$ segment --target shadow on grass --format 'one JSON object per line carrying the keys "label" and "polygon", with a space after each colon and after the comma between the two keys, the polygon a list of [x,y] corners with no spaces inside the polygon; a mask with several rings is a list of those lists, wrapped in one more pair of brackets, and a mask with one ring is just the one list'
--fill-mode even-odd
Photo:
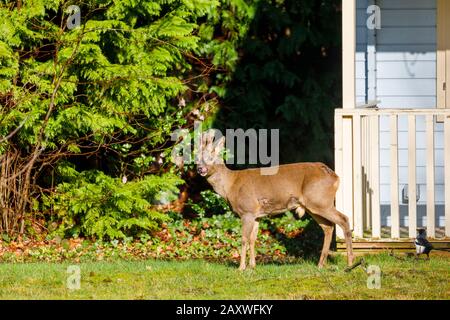
{"label": "shadow on grass", "polygon": [[[295,237],[291,237],[277,230],[271,230],[273,235],[286,249],[287,256],[294,261],[298,261],[309,262],[315,264],[319,262],[323,244],[324,236],[323,231],[319,225],[311,218],[306,218],[310,220],[299,234]],[[334,263],[338,260],[334,257],[328,256],[328,262]],[[334,240],[330,246],[330,250],[335,247]]]}
{"label": "shadow on grass", "polygon": [[[257,264],[256,262],[257,267],[260,266],[282,266],[305,265],[309,265],[313,267],[317,267],[318,258],[317,260],[311,259],[305,259],[298,257],[288,257],[280,259],[275,259],[271,256],[262,255],[258,255],[256,258]],[[203,261],[207,261],[208,263],[219,264],[231,268],[238,269],[239,265],[239,260],[209,259],[202,259]],[[341,259],[329,256],[327,265],[337,265]]]}
{"label": "shadow on grass", "polygon": [[[310,219],[310,221],[298,235],[291,237],[273,227],[269,229],[273,237],[277,239],[286,249],[286,256],[281,256],[257,253],[256,260],[258,265],[282,265],[309,264],[316,265],[318,264],[322,249],[324,235],[322,230],[320,227],[314,220]],[[240,260],[236,259],[225,260],[219,259],[205,259],[209,262],[218,263],[228,266],[238,268]],[[337,264],[343,258],[329,255],[327,260],[328,264]],[[335,243],[332,243],[330,250],[334,248]]]}

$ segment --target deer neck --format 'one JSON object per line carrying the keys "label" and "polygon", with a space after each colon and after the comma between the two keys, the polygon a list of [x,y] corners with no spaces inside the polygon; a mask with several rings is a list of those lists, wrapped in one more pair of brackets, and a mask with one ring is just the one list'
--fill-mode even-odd
{"label": "deer neck", "polygon": [[214,167],[214,171],[207,179],[208,183],[213,187],[214,191],[227,200],[227,195],[233,182],[233,174],[232,170],[228,169],[225,164],[216,164]]}

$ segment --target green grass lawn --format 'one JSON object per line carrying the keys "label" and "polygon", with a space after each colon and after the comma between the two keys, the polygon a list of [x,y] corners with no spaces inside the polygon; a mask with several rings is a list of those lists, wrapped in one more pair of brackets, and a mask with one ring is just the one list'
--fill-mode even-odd
{"label": "green grass lawn", "polygon": [[344,273],[345,263],[341,257],[328,265],[325,269],[319,270],[312,262],[301,262],[289,264],[259,264],[256,270],[239,272],[235,265],[208,262],[200,260],[182,261],[167,261],[153,260],[141,261],[89,262],[79,264],[81,271],[81,288],[77,290],[70,290],[66,288],[67,268],[70,263],[8,263],[0,264],[0,299],[450,299],[450,257],[435,256],[429,261],[408,259],[403,261],[384,255],[365,257],[368,264],[377,265],[382,269],[381,289],[367,289],[367,275],[360,266],[350,273]]}

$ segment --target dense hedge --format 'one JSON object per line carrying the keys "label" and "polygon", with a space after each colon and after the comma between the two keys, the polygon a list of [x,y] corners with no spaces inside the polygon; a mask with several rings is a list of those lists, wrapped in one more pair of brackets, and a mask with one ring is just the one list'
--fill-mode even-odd
{"label": "dense hedge", "polygon": [[[177,171],[169,160],[172,142],[169,135],[177,128],[192,128],[194,120],[203,120],[207,125],[222,128],[281,128],[281,157],[283,161],[316,160],[331,163],[332,129],[332,112],[339,100],[339,1],[278,0],[157,0],[153,1],[107,0],[70,1],[58,0],[14,1],[1,0],[0,5],[0,127],[0,233],[10,238],[47,233],[63,236],[85,236],[99,239],[138,238],[157,230],[168,220],[166,205],[176,198],[183,180],[191,198],[188,207],[200,214],[210,215],[201,207],[207,205],[197,193],[205,188],[192,175]],[[70,15],[65,11],[69,5],[79,5],[81,24],[79,28],[68,29],[66,22]],[[215,212],[221,214],[228,210],[223,208]]]}

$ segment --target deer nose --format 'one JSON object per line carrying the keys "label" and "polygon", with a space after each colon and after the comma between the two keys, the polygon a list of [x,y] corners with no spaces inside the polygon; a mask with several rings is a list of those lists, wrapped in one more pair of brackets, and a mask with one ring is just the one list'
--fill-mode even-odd
{"label": "deer nose", "polygon": [[202,167],[199,167],[197,170],[198,174],[200,174],[202,176],[206,175],[207,171],[207,169]]}

